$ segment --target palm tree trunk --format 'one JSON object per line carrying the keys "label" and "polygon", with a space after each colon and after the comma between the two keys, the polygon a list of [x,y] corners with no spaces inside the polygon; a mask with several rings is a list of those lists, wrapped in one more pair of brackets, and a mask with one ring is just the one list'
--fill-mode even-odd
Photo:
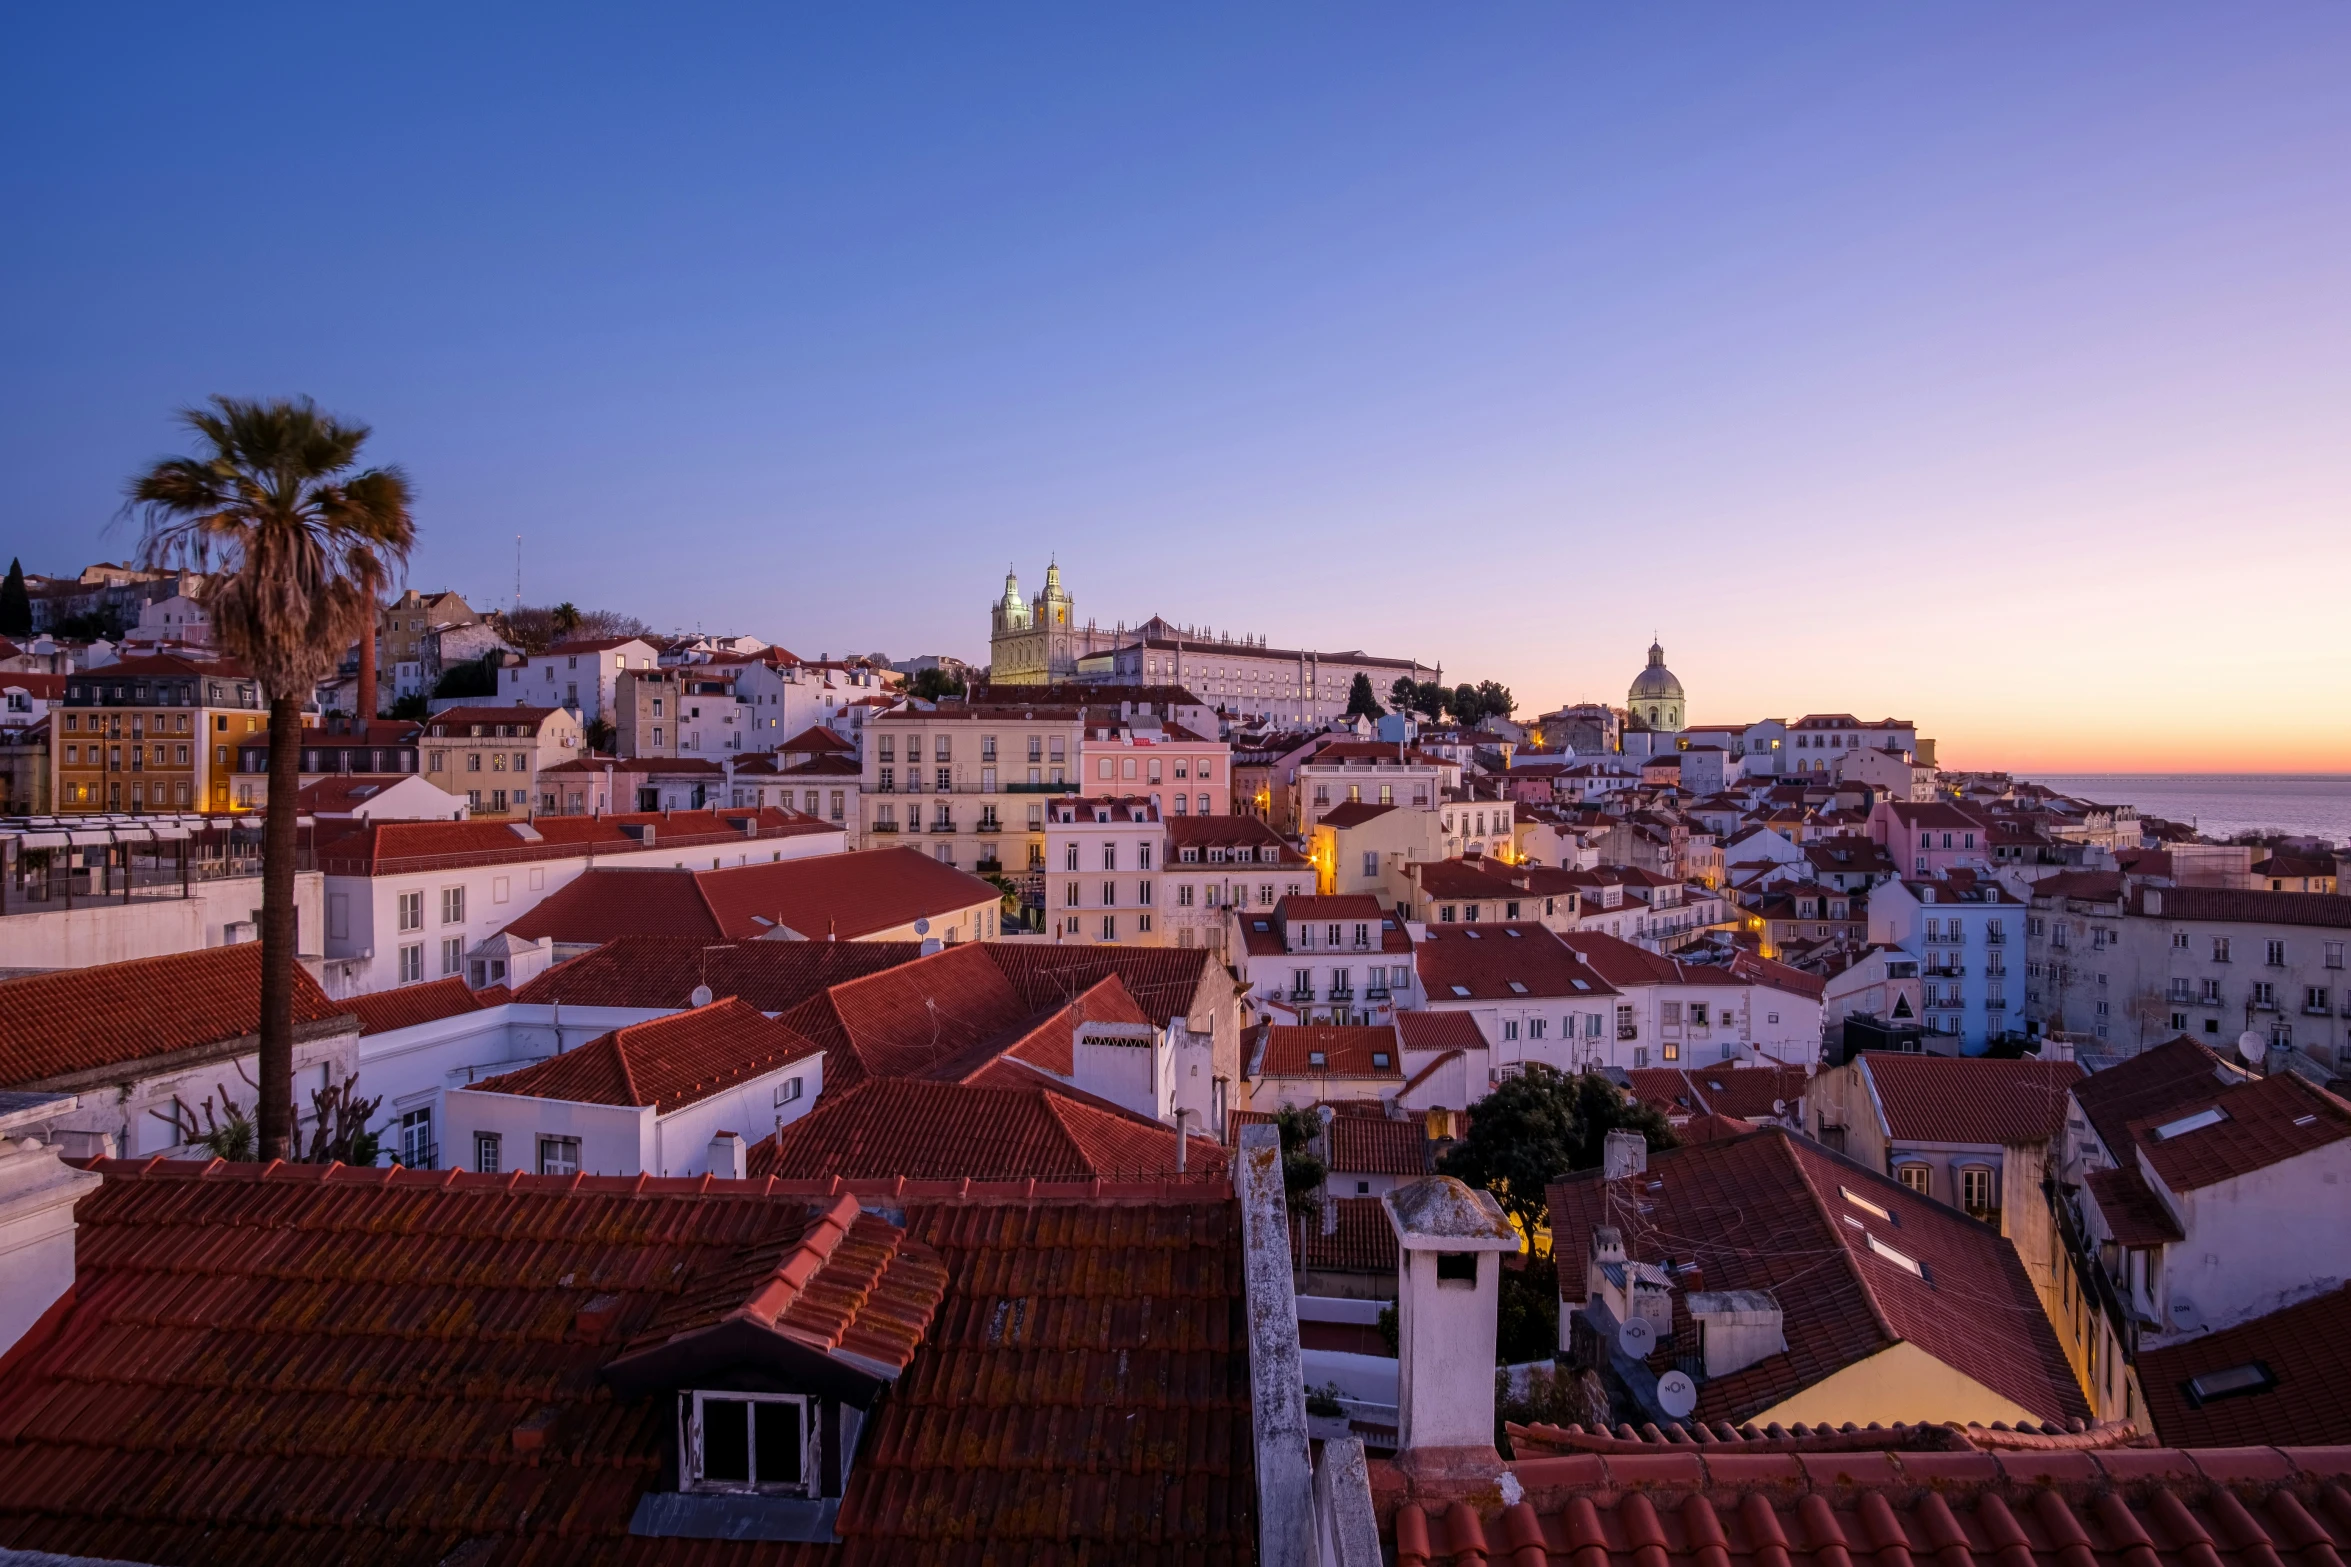
{"label": "palm tree trunk", "polygon": [[270,707],[269,781],[264,846],[261,1003],[259,1025],[259,1155],[264,1161],[294,1158],[294,1133],[292,1005],[297,952],[296,867],[301,728],[297,698],[273,696]]}

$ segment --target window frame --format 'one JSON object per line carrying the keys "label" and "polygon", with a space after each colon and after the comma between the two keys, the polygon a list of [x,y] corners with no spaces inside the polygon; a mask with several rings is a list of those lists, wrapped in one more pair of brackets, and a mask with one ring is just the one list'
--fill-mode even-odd
{"label": "window frame", "polygon": [[[679,1392],[679,1490],[692,1494],[795,1496],[813,1499],[822,1496],[821,1424],[818,1400],[811,1395],[693,1388]],[[707,1478],[703,1408],[706,1401],[747,1404],[783,1404],[797,1407],[800,1417],[800,1478],[789,1484],[763,1482],[759,1477],[757,1419],[746,1412],[749,1481],[739,1482]]]}

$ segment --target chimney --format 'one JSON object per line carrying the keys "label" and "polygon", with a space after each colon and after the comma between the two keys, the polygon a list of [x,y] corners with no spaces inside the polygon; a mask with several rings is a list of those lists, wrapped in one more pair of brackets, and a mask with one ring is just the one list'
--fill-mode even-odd
{"label": "chimney", "polygon": [[[76,1276],[73,1209],[77,1200],[102,1185],[102,1176],[64,1165],[58,1145],[21,1135],[12,1137],[0,1131],[0,1357],[32,1332],[54,1324],[43,1320],[71,1296]],[[70,1097],[38,1105],[45,1119],[75,1106]]]}
{"label": "chimney", "polygon": [[1435,1176],[1385,1194],[1381,1201],[1395,1231],[1399,1249],[1399,1466],[1411,1473],[1473,1472],[1490,1476],[1499,1460],[1494,1448],[1494,1364],[1501,1255],[1519,1254],[1523,1241],[1491,1195],[1447,1176]]}
{"label": "chimney", "polygon": [[1604,1180],[1615,1180],[1646,1172],[1646,1140],[1642,1133],[1626,1130],[1610,1130],[1604,1138]]}
{"label": "chimney", "polygon": [[741,1134],[722,1130],[712,1138],[708,1146],[708,1172],[714,1176],[727,1179],[744,1179],[747,1175],[746,1141]]}
{"label": "chimney", "polygon": [[1685,1298],[1688,1311],[1699,1330],[1707,1378],[1727,1376],[1787,1350],[1781,1306],[1774,1297],[1765,1291],[1736,1290],[1688,1293]]}
{"label": "chimney", "polygon": [[[372,613],[360,636],[356,702],[359,731],[364,736],[366,724],[377,716],[377,636],[376,615]],[[372,610],[374,603],[372,591],[369,596]]]}

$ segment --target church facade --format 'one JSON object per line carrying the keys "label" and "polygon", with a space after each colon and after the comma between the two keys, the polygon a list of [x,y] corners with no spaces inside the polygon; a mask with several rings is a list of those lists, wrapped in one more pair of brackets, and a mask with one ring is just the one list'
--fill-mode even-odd
{"label": "church facade", "polygon": [[989,681],[995,685],[1048,685],[1076,680],[1081,659],[1113,649],[1118,639],[1115,633],[1077,622],[1074,600],[1064,587],[1056,562],[1049,564],[1044,590],[1030,600],[1023,600],[1015,572],[1009,567],[1001,596],[992,607]]}

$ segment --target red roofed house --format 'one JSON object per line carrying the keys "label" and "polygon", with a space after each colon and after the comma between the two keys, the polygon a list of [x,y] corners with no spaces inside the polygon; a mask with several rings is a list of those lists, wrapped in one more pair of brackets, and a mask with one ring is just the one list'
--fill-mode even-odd
{"label": "red roofed house", "polygon": [[733,997],[625,1028],[516,1071],[447,1091],[442,1112],[450,1162],[486,1175],[522,1171],[544,1175],[743,1175],[745,1147],[807,1111],[823,1090],[823,1051],[797,1032]]}
{"label": "red roofed house", "polygon": [[1230,922],[1235,934],[1225,950],[1235,958],[1252,1005],[1263,1015],[1278,1022],[1380,1023],[1392,1020],[1398,1007],[1411,1004],[1413,940],[1400,921],[1372,896],[1289,896],[1265,906],[1231,905]]}
{"label": "red roofed house", "polygon": [[2184,1037],[2088,1077],[2073,1085],[2079,1226],[2090,1264],[2105,1273],[2136,1323],[2140,1346],[2165,1344],[2254,1319],[2339,1283],[2351,1269],[2351,1209],[2341,1194],[2351,1182],[2351,1104],[2289,1072],[2253,1078]]}
{"label": "red roofed house", "polygon": [[558,799],[551,786],[541,786],[539,772],[578,756],[583,741],[579,716],[561,706],[525,706],[526,694],[518,694],[506,705],[456,706],[430,716],[420,746],[425,778],[448,792],[462,796],[474,816],[522,816],[558,810]]}
{"label": "red roofed house", "polygon": [[[0,981],[0,1092],[67,1096],[8,1135],[37,1135],[59,1142],[71,1157],[142,1156],[176,1151],[211,1128],[204,1106],[225,1122],[224,1094],[250,1119],[256,1114],[261,946],[251,942]],[[357,1024],[345,1007],[332,1001],[299,965],[293,978],[294,1074],[298,1145],[307,1134],[314,1109],[308,1092],[360,1074]]]}
{"label": "red roofed house", "polygon": [[1891,1175],[1919,1194],[1950,1205],[2006,1231],[2009,1212],[2022,1204],[2024,1219],[2042,1210],[2041,1186],[2065,1123],[2070,1091],[2085,1075],[2075,1062],[1963,1057],[1868,1051],[1815,1077],[1808,1103],[1814,1136],[1867,1166]]}
{"label": "red roofed house", "polygon": [[[1634,1207],[1595,1169],[1550,1187],[1550,1221],[1560,1261],[1561,1341],[1612,1383],[1618,1405],[1610,1421],[1670,1423],[1644,1370],[1681,1368],[1696,1384],[1694,1418],[1713,1424],[2055,1421],[2086,1419],[2091,1411],[2020,1258],[1993,1230],[1782,1128],[1647,1155]],[[1645,1364],[1622,1349],[1618,1326],[1637,1316],[1651,1323],[1655,1348]]]}
{"label": "red roofed house", "polygon": [[304,786],[297,795],[299,812],[323,820],[465,820],[468,813],[465,801],[416,774],[345,774],[324,776]]}
{"label": "red roofed house", "polygon": [[503,703],[532,703],[564,708],[583,725],[612,722],[616,683],[623,668],[653,668],[658,654],[654,644],[634,635],[596,638],[574,638],[554,644],[543,653],[526,655],[501,670],[499,700]]}
{"label": "red roofed house", "polygon": [[599,868],[585,871],[506,925],[505,932],[524,941],[552,940],[558,964],[617,937],[636,935],[694,936],[711,941],[936,941],[946,944],[997,937],[1000,896],[994,885],[909,848],[887,848],[717,868]]}
{"label": "red roofed house", "polygon": [[1247,1070],[1248,1108],[1263,1111],[1305,1106],[1336,1100],[1382,1102],[1398,1095],[1405,1083],[1404,1053],[1394,1025],[1360,1026],[1262,1024],[1251,1037]]}
{"label": "red roofed house", "polygon": [[1539,1061],[1566,1073],[1613,1062],[1619,995],[1556,934],[1538,922],[1427,925],[1415,951],[1416,968],[1428,1012],[1461,1014],[1472,1021],[1490,1053],[1491,1070],[1497,1077],[1515,1072],[1523,1061]]}
{"label": "red roofed house", "polygon": [[593,867],[715,868],[838,853],[846,838],[841,829],[788,812],[765,810],[589,816],[541,816],[529,821],[373,821],[323,846],[317,856],[326,881],[326,986],[330,994],[347,997],[460,974],[478,984],[523,984],[533,973],[517,970],[513,951],[484,951],[479,972],[471,965],[478,949],[534,905]]}
{"label": "red roofed house", "polygon": [[1259,1549],[1251,1331],[1243,1304],[1241,1215],[1222,1177],[1141,1186],[615,1179],[114,1162],[60,1183],[80,1188],[78,1265],[33,1331],[0,1342],[0,1550],[206,1567],[336,1561],[359,1567],[469,1567],[947,1563],[973,1559],[975,1543],[1003,1561],[1255,1562]]}
{"label": "red roofed house", "polygon": [[1819,1061],[1821,1000],[1810,978],[1743,971],[1740,967],[1685,962],[1598,932],[1580,931],[1559,938],[1619,994],[1617,1039],[1609,1063],[1628,1069],[1654,1065],[1714,1065],[1738,1061],[1810,1067]]}

